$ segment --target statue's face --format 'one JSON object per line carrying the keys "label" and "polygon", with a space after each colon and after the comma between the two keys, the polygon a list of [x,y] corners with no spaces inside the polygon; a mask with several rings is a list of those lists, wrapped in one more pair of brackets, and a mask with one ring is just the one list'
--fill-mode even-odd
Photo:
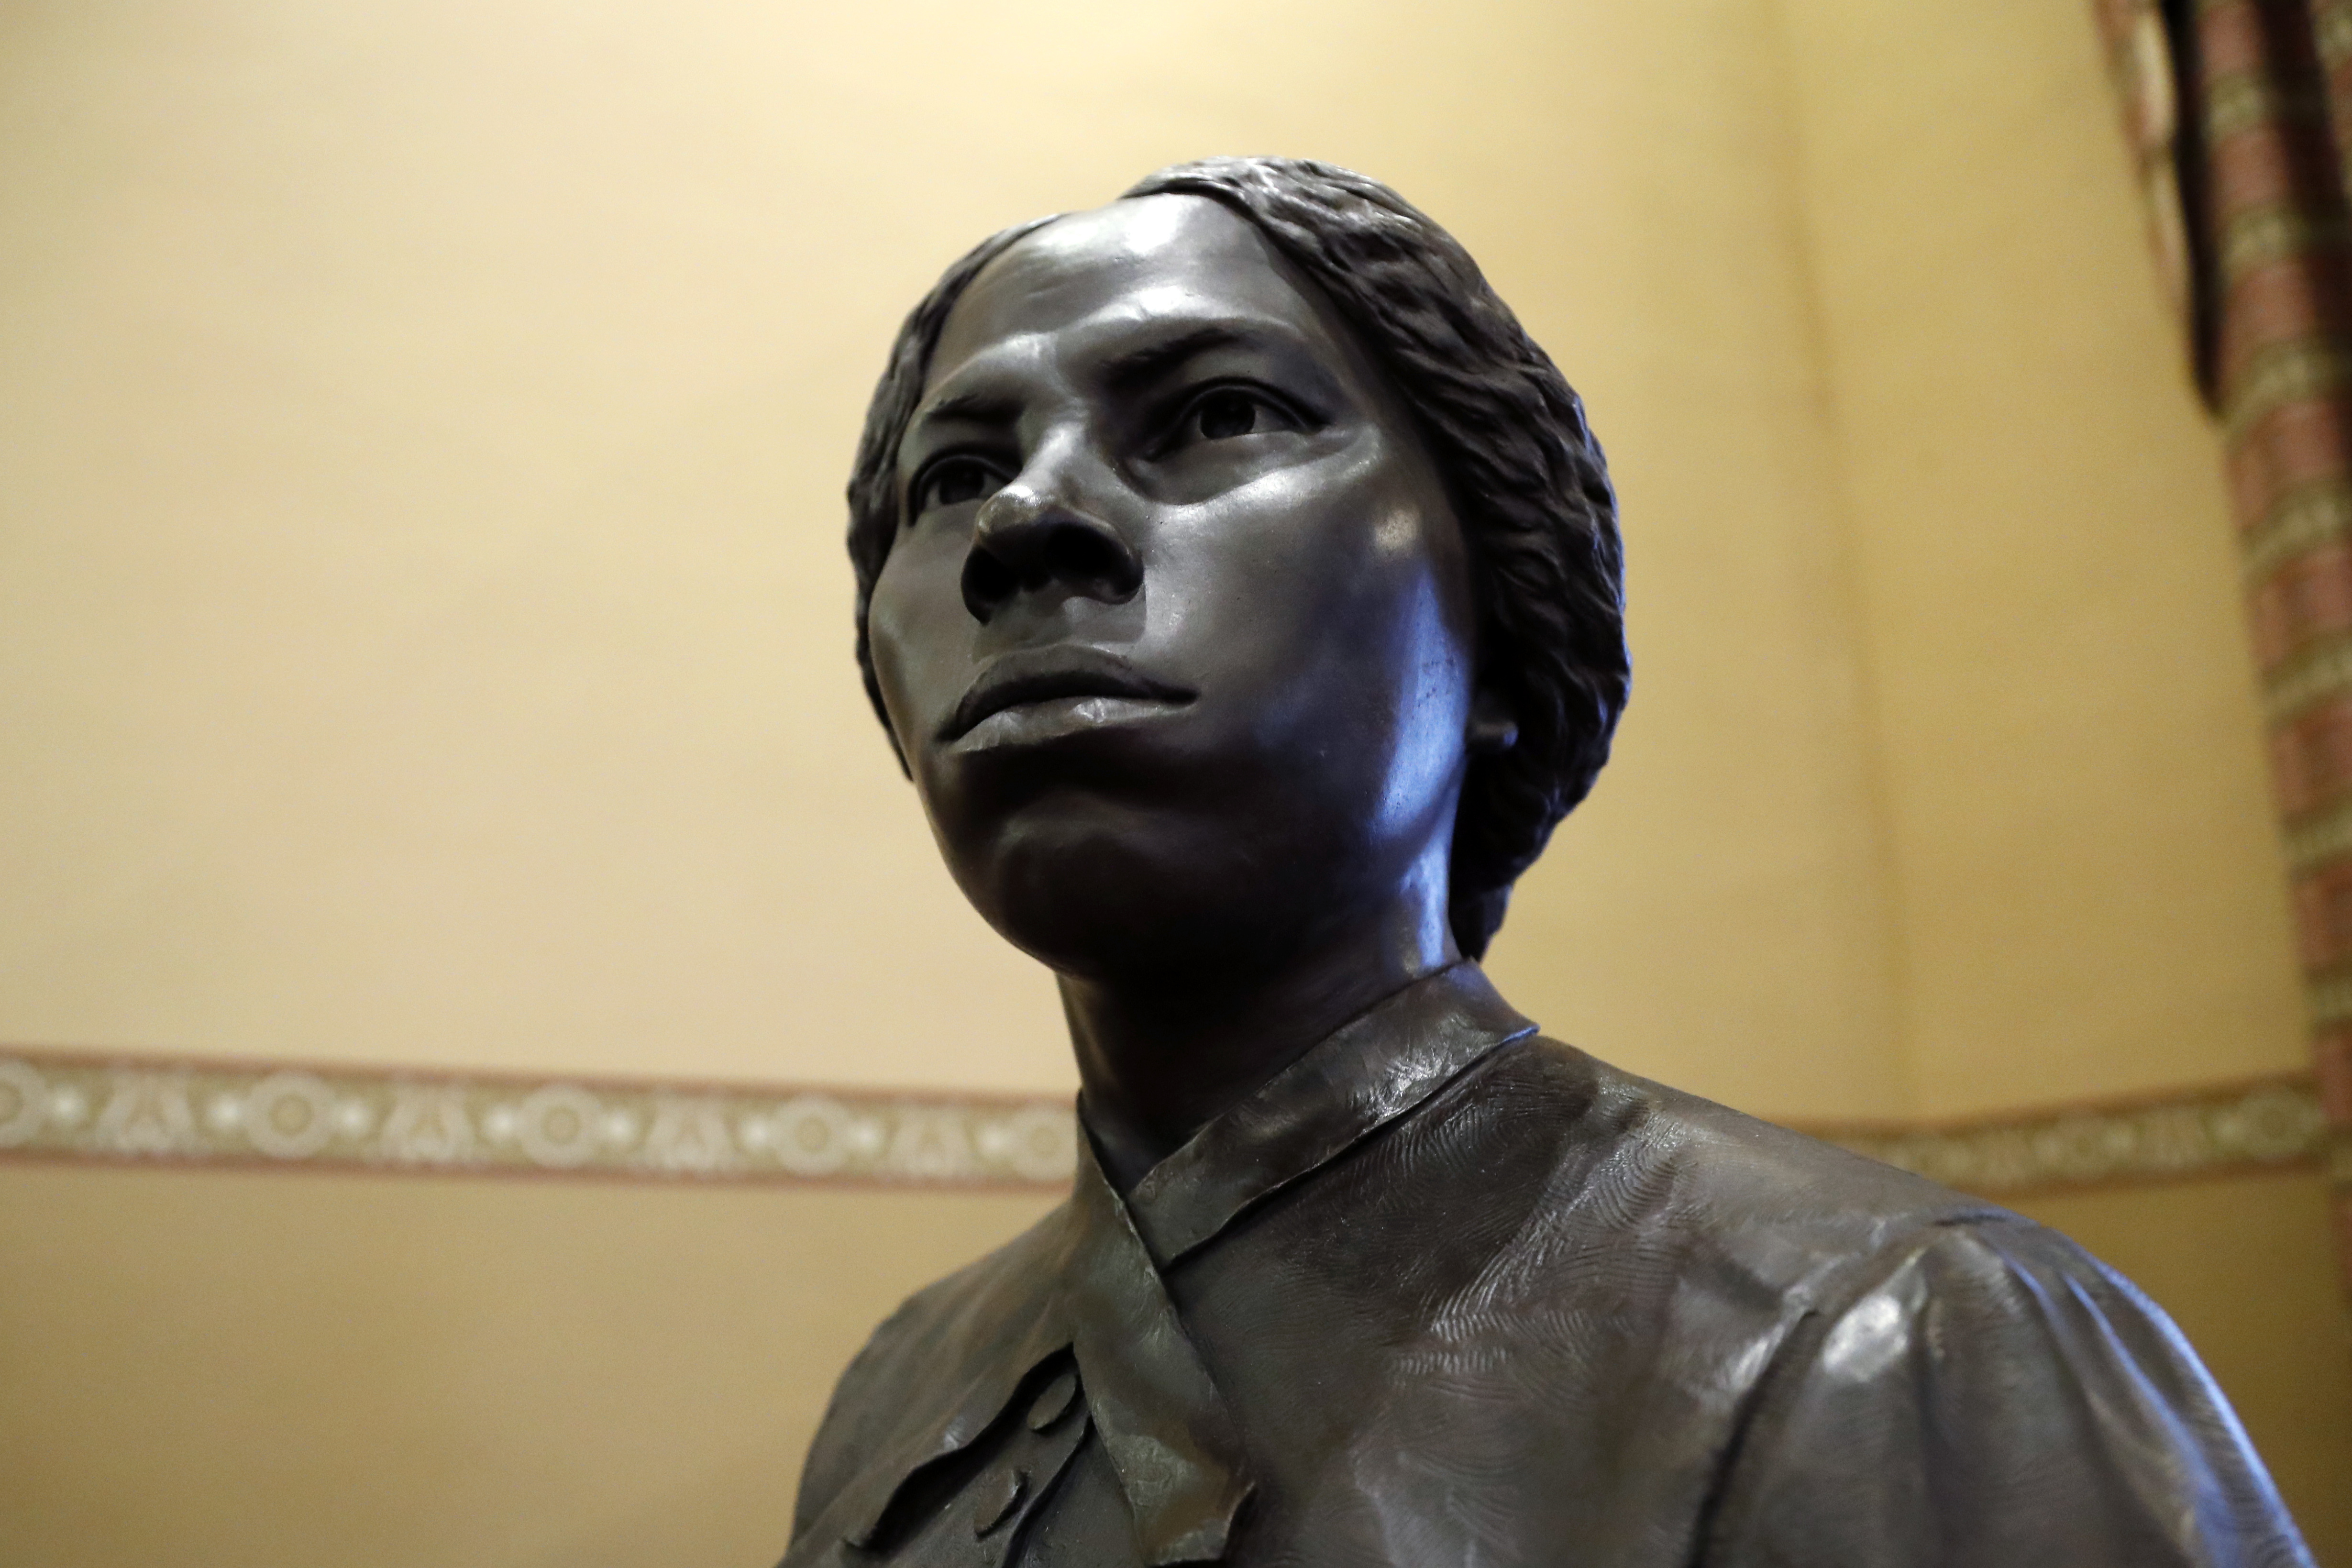
{"label": "statue's face", "polygon": [[1443,484],[1397,392],[1332,307],[1243,220],[1205,198],[1160,195],[1059,220],[1024,238],[982,270],[950,313],[898,461],[905,522],[872,595],[869,631],[884,702],[950,869],[980,911],[1013,942],[1068,974],[1103,976],[1208,962],[1270,963],[1396,906],[1401,887],[1433,876],[1441,896],[1471,708],[1474,616],[1464,540]]}

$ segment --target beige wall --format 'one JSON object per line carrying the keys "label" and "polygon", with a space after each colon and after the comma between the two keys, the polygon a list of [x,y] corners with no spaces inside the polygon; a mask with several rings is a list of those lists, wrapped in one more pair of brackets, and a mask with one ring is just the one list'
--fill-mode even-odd
{"label": "beige wall", "polygon": [[1785,6],[1801,139],[1808,259],[1815,271],[1872,696],[1870,726],[1891,850],[1903,1038],[1920,1110],[1940,1115],[2274,1070],[2304,1061],[2303,1028],[2216,438],[2196,408],[2128,177],[2086,0],[1792,0]]}
{"label": "beige wall", "polygon": [[110,1568],[164,1562],[239,1568],[762,1568],[782,1555],[800,1462],[837,1371],[905,1293],[1025,1226],[1047,1205],[1043,1197],[606,1184],[21,1169],[0,1171],[0,1258],[40,1260],[0,1291],[0,1568]]}
{"label": "beige wall", "polygon": [[1074,5],[635,6],[121,0],[7,13],[0,88],[24,133],[0,140],[0,305],[11,479],[0,498],[0,721],[21,761],[0,784],[0,849],[19,895],[0,907],[0,1038],[310,1058],[1030,1089],[1070,1081],[1049,986],[958,902],[865,710],[847,656],[838,489],[866,392],[897,317],[956,250],[1002,222],[1103,199],[1153,165],[1214,149],[1286,149],[1378,170],[1457,228],[1591,397],[1622,477],[1633,543],[1640,692],[1617,768],[1524,898],[1496,965],[1530,1011],[1612,1056],[1742,1101],[1818,1114],[1891,1113],[1904,1105],[1853,637],[1834,591],[1836,483],[1804,293],[1785,93],[1763,5],[1469,5],[1432,29],[1421,6],[1206,4],[1170,10]]}

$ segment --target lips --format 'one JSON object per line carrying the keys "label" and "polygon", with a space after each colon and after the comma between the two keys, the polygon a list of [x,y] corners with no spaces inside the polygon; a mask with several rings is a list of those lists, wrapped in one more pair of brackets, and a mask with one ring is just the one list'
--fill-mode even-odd
{"label": "lips", "polygon": [[1006,653],[986,667],[962,697],[940,733],[943,741],[956,741],[994,714],[1020,706],[1056,700],[1094,697],[1116,697],[1174,704],[1190,703],[1197,693],[1149,677],[1118,656],[1085,645],[1063,645]]}

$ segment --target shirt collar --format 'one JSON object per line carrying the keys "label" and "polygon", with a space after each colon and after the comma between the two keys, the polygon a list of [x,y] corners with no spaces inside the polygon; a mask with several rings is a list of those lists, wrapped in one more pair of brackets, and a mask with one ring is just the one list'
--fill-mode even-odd
{"label": "shirt collar", "polygon": [[1126,1200],[1135,1227],[1160,1268],[1167,1268],[1211,1240],[1244,1210],[1319,1169],[1365,1138],[1423,1102],[1454,1075],[1500,1044],[1533,1032],[1536,1026],[1506,1005],[1476,965],[1465,960],[1412,983],[1336,1030],[1236,1105],[1212,1120],[1143,1177]]}
{"label": "shirt collar", "polygon": [[1123,1201],[1103,1175],[1087,1137],[1081,1138],[1073,1198],[1055,1215],[1043,1247],[1024,1250],[1034,1285],[997,1293],[994,1325],[971,1325],[987,1349],[953,1407],[882,1459],[818,1524],[857,1547],[873,1543],[891,1504],[916,1473],[961,1450],[999,1422],[1024,1378],[1046,1357],[1074,1348],[1084,1397],[1131,1510],[1141,1561],[1150,1565],[1213,1562],[1223,1555],[1233,1523],[1253,1489],[1234,1421],[1182,1324],[1161,1275],[1207,1245],[1244,1211],[1315,1172],[1420,1105],[1493,1049],[1536,1028],[1507,1005],[1474,963],[1461,962],[1405,986],[1325,1038],[1158,1163]]}

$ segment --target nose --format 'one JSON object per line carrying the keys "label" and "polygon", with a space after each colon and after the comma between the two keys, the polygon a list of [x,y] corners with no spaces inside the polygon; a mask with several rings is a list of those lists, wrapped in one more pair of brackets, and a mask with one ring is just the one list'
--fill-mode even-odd
{"label": "nose", "polygon": [[961,579],[962,597],[971,614],[983,625],[1023,595],[1055,593],[1117,605],[1132,598],[1142,584],[1142,564],[1131,545],[1111,526],[1017,480],[994,493],[979,510]]}

